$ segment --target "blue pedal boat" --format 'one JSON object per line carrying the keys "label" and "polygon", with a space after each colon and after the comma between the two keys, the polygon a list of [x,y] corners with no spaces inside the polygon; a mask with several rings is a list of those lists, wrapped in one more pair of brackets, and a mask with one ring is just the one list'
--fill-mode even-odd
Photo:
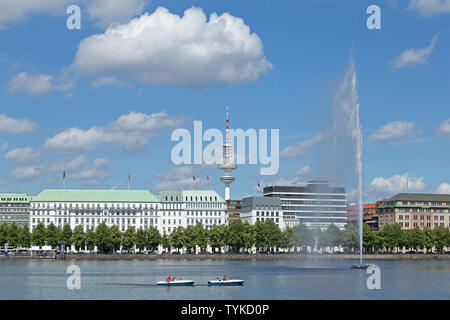
{"label": "blue pedal boat", "polygon": [[208,286],[242,286],[244,282],[244,280],[231,279],[229,280],[214,280],[208,281]]}
{"label": "blue pedal boat", "polygon": [[158,287],[159,286],[193,286],[194,282],[195,281],[189,280],[175,280],[173,281],[160,281],[156,283]]}

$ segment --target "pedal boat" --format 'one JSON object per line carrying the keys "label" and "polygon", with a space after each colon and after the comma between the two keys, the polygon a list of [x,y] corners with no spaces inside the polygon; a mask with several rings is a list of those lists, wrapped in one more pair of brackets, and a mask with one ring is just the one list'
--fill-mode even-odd
{"label": "pedal boat", "polygon": [[193,286],[193,285],[195,281],[189,280],[175,280],[173,281],[160,281],[156,283],[158,287],[159,286]]}
{"label": "pedal boat", "polygon": [[228,280],[214,280],[208,281],[208,286],[242,286],[244,282],[244,280],[230,279]]}

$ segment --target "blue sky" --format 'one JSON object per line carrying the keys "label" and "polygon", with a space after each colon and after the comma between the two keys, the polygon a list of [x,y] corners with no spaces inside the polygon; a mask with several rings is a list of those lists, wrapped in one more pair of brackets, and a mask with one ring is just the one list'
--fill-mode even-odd
{"label": "blue sky", "polygon": [[[37,193],[44,188],[62,187],[62,171],[67,171],[67,188],[126,188],[128,175],[131,170],[131,188],[157,190],[185,188],[212,188],[223,194],[223,187],[218,180],[221,172],[215,168],[194,166],[175,167],[170,159],[172,129],[183,127],[192,130],[193,120],[202,120],[205,128],[224,128],[226,104],[230,106],[232,128],[275,128],[280,130],[280,150],[294,146],[299,151],[297,156],[280,159],[280,170],[277,176],[258,176],[259,166],[245,164],[234,171],[237,180],[232,186],[232,197],[239,197],[259,193],[256,184],[291,183],[322,177],[319,165],[327,156],[318,142],[305,143],[328,128],[334,94],[348,67],[352,50],[356,66],[361,119],[364,137],[364,181],[366,202],[405,191],[407,179],[410,192],[450,192],[450,1],[338,1],[324,0],[292,1],[162,1],[128,0],[126,10],[110,1],[109,10],[98,10],[106,0],[61,1],[39,0],[30,5],[0,4],[0,83],[0,191]],[[67,30],[65,8],[74,2],[81,7],[81,30]],[[185,11],[197,8],[182,28],[141,17],[145,13],[152,17],[159,6],[160,19],[186,18]],[[376,3],[381,9],[381,30],[368,30],[366,7]],[[220,23],[213,30],[207,22],[201,23],[201,10],[209,21],[212,12],[228,23],[235,23],[235,28],[224,32]],[[127,39],[125,45],[107,32],[120,27]],[[180,43],[190,42],[192,50],[188,52]],[[235,42],[236,37],[247,46],[245,50]],[[345,186],[349,192],[354,186],[346,181]],[[145,24],[144,33],[137,31]],[[226,38],[229,31],[235,38]],[[235,73],[227,74],[232,66]],[[132,28],[130,20],[136,18]]]}

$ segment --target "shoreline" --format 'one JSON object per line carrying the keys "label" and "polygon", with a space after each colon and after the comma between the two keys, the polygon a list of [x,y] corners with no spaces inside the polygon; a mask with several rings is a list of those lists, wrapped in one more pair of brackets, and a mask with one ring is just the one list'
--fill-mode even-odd
{"label": "shoreline", "polygon": [[[100,254],[86,255],[70,254],[65,256],[65,260],[250,260],[258,260],[262,261],[279,260],[323,259],[344,260],[359,260],[359,255],[355,254],[274,254],[223,254],[219,255],[207,254],[175,254],[153,255],[131,254]],[[368,254],[363,256],[363,260],[393,260],[416,261],[421,260],[425,261],[434,260],[439,260],[450,261],[450,254]]]}

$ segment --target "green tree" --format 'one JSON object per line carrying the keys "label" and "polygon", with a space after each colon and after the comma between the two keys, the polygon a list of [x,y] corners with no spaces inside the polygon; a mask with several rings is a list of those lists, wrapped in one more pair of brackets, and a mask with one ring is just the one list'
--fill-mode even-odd
{"label": "green tree", "polygon": [[314,237],[313,238],[313,233],[304,223],[300,222],[299,224],[294,227],[294,243],[297,251],[297,247],[300,247],[303,252],[303,248],[309,245],[314,246],[314,245],[313,241],[311,241]]}
{"label": "green tree", "polygon": [[26,224],[20,228],[19,234],[19,238],[20,246],[24,248],[29,248],[31,244],[31,236],[28,225]]}
{"label": "green tree", "polygon": [[86,236],[83,229],[83,226],[79,225],[74,228],[74,229],[71,240],[71,243],[75,245],[75,249],[78,251],[83,248],[83,247],[85,244]]}
{"label": "green tree", "polygon": [[183,233],[184,239],[184,246],[189,253],[193,252],[195,250],[197,243],[196,238],[197,240],[197,235],[198,229],[191,225],[188,225],[184,230],[184,235]]}
{"label": "green tree", "polygon": [[334,248],[342,243],[341,232],[339,228],[335,225],[334,224],[330,224],[325,231],[326,234],[325,239],[326,246],[331,247],[334,254]]}
{"label": "green tree", "polygon": [[112,249],[114,253],[118,251],[122,242],[122,236],[123,236],[117,225],[114,225],[110,227],[111,243]]}
{"label": "green tree", "polygon": [[182,247],[183,248],[185,240],[184,233],[184,229],[183,227],[179,227],[172,231],[172,232],[169,237],[169,242],[172,247],[176,248],[179,253],[179,251]]}
{"label": "green tree", "polygon": [[39,222],[36,226],[32,231],[32,244],[39,247],[40,250],[41,248],[41,247],[45,245],[46,237],[46,228],[43,222]]}
{"label": "green tree", "polygon": [[103,222],[97,226],[95,233],[95,243],[98,249],[101,253],[108,253],[112,249],[111,240],[111,233],[105,222]]}
{"label": "green tree", "polygon": [[154,227],[150,227],[147,233],[148,233],[147,239],[148,243],[147,245],[152,252],[158,249],[158,247],[162,240],[162,238],[158,229]]}
{"label": "green tree", "polygon": [[[352,253],[356,247],[357,249],[359,245],[359,238],[358,231],[354,225],[348,225],[346,229],[342,233],[342,243],[343,247],[347,248]],[[374,247],[373,242],[374,235],[372,230],[364,223],[363,229],[366,235],[365,239],[363,233],[363,244],[366,249]]]}
{"label": "green tree", "polygon": [[46,232],[46,243],[52,247],[54,249],[58,247],[60,242],[61,236],[61,232],[60,228],[57,227],[52,223],[47,227]]}
{"label": "green tree", "polygon": [[450,235],[450,230],[441,225],[436,227],[433,230],[435,242],[435,245],[438,252],[442,254],[443,253],[443,249],[447,244],[449,240],[447,239]]}
{"label": "green tree", "polygon": [[135,238],[136,232],[134,228],[130,226],[124,233],[122,239],[122,248],[129,251],[129,250],[133,248],[135,244]]}
{"label": "green tree", "polygon": [[9,227],[8,244],[9,245],[13,247],[17,247],[20,246],[20,229],[15,223],[11,223],[13,224]]}
{"label": "green tree", "polygon": [[289,249],[293,247],[295,243],[295,236],[294,229],[290,227],[286,227],[284,231],[282,233],[281,240],[281,244],[280,246],[285,249]]}
{"label": "green tree", "polygon": [[9,232],[9,227],[7,223],[0,223],[0,246],[5,247],[5,246],[8,242]]}
{"label": "green tree", "polygon": [[194,228],[195,230],[195,242],[197,246],[199,246],[202,253],[205,252],[206,248],[207,248],[209,235],[208,236],[208,231],[207,229],[203,227],[203,226],[200,222],[196,224]]}
{"label": "green tree", "polygon": [[136,246],[140,251],[144,250],[148,243],[148,239],[147,237],[148,235],[146,231],[145,231],[141,228],[139,228],[136,232],[135,236],[135,240]]}
{"label": "green tree", "polygon": [[60,240],[65,242],[65,244],[66,248],[70,248],[73,243],[72,241],[72,237],[73,233],[69,223],[65,224],[64,225],[61,232],[61,238]]}
{"label": "green tree", "polygon": [[213,252],[214,252],[219,248],[223,247],[225,244],[226,237],[225,232],[226,226],[224,225],[213,225],[210,230],[209,233],[209,242]]}
{"label": "green tree", "polygon": [[164,233],[161,240],[161,244],[164,250],[166,250],[170,248],[170,240],[167,234],[164,231]]}
{"label": "green tree", "polygon": [[427,252],[431,251],[432,249],[435,245],[435,234],[431,228],[427,227],[426,226],[423,230],[424,240],[424,247],[426,248]]}
{"label": "green tree", "polygon": [[85,237],[85,243],[88,250],[91,251],[93,250],[96,244],[96,233],[93,227],[88,229],[87,229]]}
{"label": "green tree", "polygon": [[247,251],[255,245],[256,237],[256,230],[254,225],[250,225],[246,220],[243,224],[243,232],[244,230],[243,237],[243,246],[246,251]]}
{"label": "green tree", "polygon": [[391,253],[394,248],[398,248],[399,247],[405,242],[404,239],[404,232],[399,224],[386,224],[383,229],[382,232],[384,241],[384,245]]}
{"label": "green tree", "polygon": [[239,219],[237,220],[233,220],[230,224],[228,230],[228,234],[226,238],[226,245],[228,245],[231,249],[231,251],[236,253],[240,252],[241,248],[243,248],[245,244],[245,239],[241,236],[243,235],[245,231],[245,227],[241,220]]}
{"label": "green tree", "polygon": [[421,230],[417,226],[413,229],[412,230],[410,236],[411,236],[410,239],[411,247],[415,249],[416,250],[421,250],[424,246],[425,241],[424,236]]}

